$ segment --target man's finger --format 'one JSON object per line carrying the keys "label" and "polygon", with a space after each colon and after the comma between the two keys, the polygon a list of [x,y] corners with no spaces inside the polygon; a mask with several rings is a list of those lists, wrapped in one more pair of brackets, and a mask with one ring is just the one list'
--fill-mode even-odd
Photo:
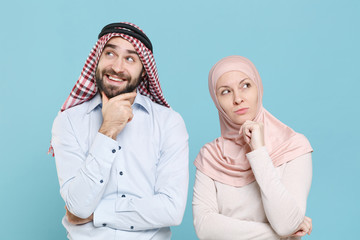
{"label": "man's finger", "polygon": [[101,92],[103,104],[106,104],[109,100],[105,93],[103,92]]}

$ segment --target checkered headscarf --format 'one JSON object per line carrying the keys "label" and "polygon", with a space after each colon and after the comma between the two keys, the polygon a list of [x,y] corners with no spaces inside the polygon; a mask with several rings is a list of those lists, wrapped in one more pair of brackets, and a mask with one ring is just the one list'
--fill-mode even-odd
{"label": "checkered headscarf", "polygon": [[97,93],[97,89],[95,77],[95,73],[98,62],[104,47],[109,40],[113,37],[119,36],[125,39],[131,43],[137,52],[147,74],[143,79],[137,89],[141,94],[149,97],[152,101],[168,107],[169,106],[164,97],[160,86],[155,60],[152,51],[152,46],[150,41],[139,27],[131,23],[126,22],[116,23],[105,26],[99,35],[99,39],[91,51],[87,59],[80,76],[67,99],[60,110],[63,111],[74,106],[78,105],[91,99]]}

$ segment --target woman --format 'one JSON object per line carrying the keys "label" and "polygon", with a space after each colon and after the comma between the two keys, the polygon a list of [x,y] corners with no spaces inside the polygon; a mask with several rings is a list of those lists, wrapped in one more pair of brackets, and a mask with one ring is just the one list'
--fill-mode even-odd
{"label": "woman", "polygon": [[197,168],[193,199],[193,207],[194,225],[199,239],[299,239],[303,236],[311,233],[312,227],[311,219],[305,216],[306,200],[310,189],[312,174],[311,146],[306,138],[279,121],[262,107],[262,83],[259,75],[254,65],[246,58],[239,56],[229,56],[217,62],[209,72],[209,91],[219,113],[221,136],[210,143],[204,145],[194,163]]}

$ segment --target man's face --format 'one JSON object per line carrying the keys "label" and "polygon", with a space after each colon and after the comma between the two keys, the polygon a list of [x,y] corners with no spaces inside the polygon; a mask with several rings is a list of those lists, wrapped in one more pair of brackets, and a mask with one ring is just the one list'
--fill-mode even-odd
{"label": "man's face", "polygon": [[124,93],[134,91],[140,83],[145,74],[143,70],[143,66],[140,59],[131,43],[120,37],[112,37],[107,43],[104,48],[99,60],[95,75],[97,85],[100,91],[104,92],[107,97],[111,98]]}

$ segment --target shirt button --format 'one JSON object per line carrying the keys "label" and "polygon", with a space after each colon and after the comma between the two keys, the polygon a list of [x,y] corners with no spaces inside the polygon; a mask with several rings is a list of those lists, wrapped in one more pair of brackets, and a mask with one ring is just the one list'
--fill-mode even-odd
{"label": "shirt button", "polygon": [[117,151],[114,149],[113,148],[112,153],[115,153]]}
{"label": "shirt button", "polygon": [[130,229],[134,229],[134,226],[131,226]]}
{"label": "shirt button", "polygon": [[101,178],[100,183],[103,183],[103,180]]}
{"label": "shirt button", "polygon": [[121,197],[125,198],[126,196],[123,194]]}
{"label": "shirt button", "polygon": [[121,150],[121,146],[119,146],[118,149]]}
{"label": "shirt button", "polygon": [[123,175],[123,172],[121,171],[118,173],[121,175]]}
{"label": "shirt button", "polygon": [[107,224],[105,223],[101,224],[105,227]]}

